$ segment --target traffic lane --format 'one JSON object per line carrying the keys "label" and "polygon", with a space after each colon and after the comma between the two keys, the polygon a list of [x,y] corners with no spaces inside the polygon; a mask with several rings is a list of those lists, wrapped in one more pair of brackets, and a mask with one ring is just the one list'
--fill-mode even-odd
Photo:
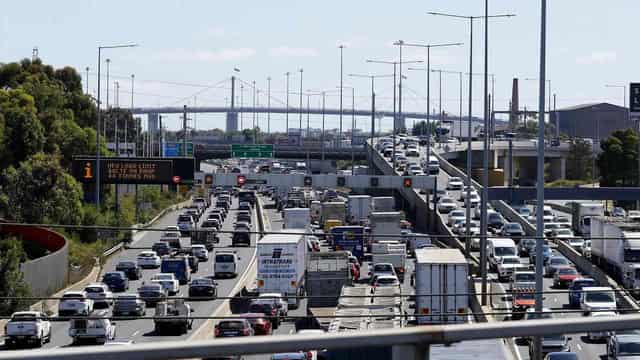
{"label": "traffic lane", "polygon": [[[154,333],[153,319],[133,319],[131,320],[117,320],[116,330],[118,338],[124,338],[138,342],[173,340],[189,337],[191,332],[178,336],[159,336]],[[209,316],[224,301],[219,299],[207,301],[189,301],[194,309],[193,316]],[[115,268],[115,264],[121,260],[135,260],[141,249],[129,249],[116,257],[109,260],[105,267],[105,271],[109,271]],[[213,276],[213,268],[215,248],[210,255],[208,261],[199,263],[199,269],[191,277]],[[229,279],[217,279],[219,296],[230,296],[232,290],[240,276]],[[154,275],[161,271],[158,269],[142,270],[142,279],[130,281],[130,292],[136,292],[138,287],[145,282],[149,282]],[[246,269],[255,249],[255,248],[235,248],[240,258],[239,263],[239,269]],[[137,247],[150,248],[152,244],[160,239],[161,232],[150,232],[133,245]],[[62,346],[70,344],[70,339],[67,334],[68,330],[68,322],[60,323],[62,329],[61,333],[56,334],[56,341],[52,341],[52,346]],[[234,199],[229,214],[223,224],[223,230],[232,230],[237,210],[237,199]],[[221,233],[218,248],[231,248],[231,234]],[[178,212],[158,223],[157,228],[176,224]],[[188,296],[188,284],[180,286],[179,296]],[[201,325],[206,319],[195,319],[193,325],[194,329]],[[148,308],[145,316],[154,316],[155,312],[154,308]],[[252,228],[255,230],[255,212]],[[182,242],[188,243],[188,239],[183,238]],[[255,244],[254,236],[252,236],[252,244]],[[200,223],[206,219],[202,218]],[[112,314],[108,311],[106,315]]]}
{"label": "traffic lane", "polygon": [[[47,348],[53,348],[69,344],[71,340],[68,335],[69,321],[56,321],[52,323],[52,338],[50,342],[43,347]],[[136,249],[125,249],[116,255],[108,259],[105,264],[103,272],[115,269],[115,266],[120,260],[131,259],[135,260],[137,256],[142,250]],[[139,247],[149,247],[160,238],[160,232],[150,231],[146,231],[139,240],[132,244],[132,246]],[[177,224],[176,223],[179,211],[171,211],[161,218],[153,227],[163,227]],[[130,281],[130,291],[135,291],[137,288],[134,281]],[[149,278],[148,271],[142,271],[143,277]],[[122,334],[122,332],[117,333]]]}

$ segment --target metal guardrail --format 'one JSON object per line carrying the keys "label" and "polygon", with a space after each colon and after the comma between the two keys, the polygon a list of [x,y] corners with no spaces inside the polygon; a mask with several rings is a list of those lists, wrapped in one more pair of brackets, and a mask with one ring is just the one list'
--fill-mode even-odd
{"label": "metal guardrail", "polygon": [[529,320],[525,322],[510,322],[452,325],[439,325],[379,330],[330,333],[319,335],[280,335],[261,337],[257,336],[228,339],[219,339],[187,342],[181,341],[173,341],[139,344],[128,346],[94,346],[74,348],[60,348],[56,349],[0,352],[0,360],[16,360],[20,359],[43,360],[122,360],[155,360],[208,358],[218,356],[244,354],[268,354],[299,351],[313,349],[325,349],[329,350],[393,346],[394,359],[428,359],[430,344],[448,344],[464,341],[500,338],[527,337],[557,334],[569,334],[589,332],[632,330],[640,328],[640,315],[626,315],[624,316],[595,318],[591,317],[550,320]]}

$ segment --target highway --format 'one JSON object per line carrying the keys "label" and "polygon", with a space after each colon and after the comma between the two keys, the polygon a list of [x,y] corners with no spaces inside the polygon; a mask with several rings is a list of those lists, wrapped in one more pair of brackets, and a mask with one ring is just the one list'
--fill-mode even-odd
{"label": "highway", "polygon": [[[159,336],[154,333],[153,321],[145,319],[134,319],[130,320],[116,320],[116,338],[130,340],[136,343],[167,340],[188,339],[192,334],[206,320],[202,319],[194,320],[193,327],[187,334],[171,336]],[[137,255],[144,250],[138,248],[150,248],[153,243],[159,241],[162,232],[148,231],[131,245],[134,249],[125,250],[110,258],[105,265],[103,272],[114,270],[118,260],[136,260]],[[68,321],[52,322],[52,341],[44,346],[47,348],[68,346],[72,343],[68,333],[69,325]],[[221,305],[223,300],[217,299],[208,301],[189,301],[194,309],[193,316],[209,316]],[[235,285],[241,274],[234,279],[217,279],[219,296],[230,296]],[[198,272],[193,274],[191,278],[213,276],[213,263],[214,255],[210,253],[209,260],[205,262],[200,262]],[[240,257],[240,269],[246,269],[255,251],[255,247],[241,247],[235,249]],[[129,292],[136,292],[138,287],[144,282],[149,280],[154,274],[158,273],[160,269],[145,269],[141,280],[131,281]],[[179,211],[172,211],[164,216],[153,227],[160,228],[171,225],[175,225]],[[238,203],[237,199],[233,199],[233,205],[223,225],[223,230],[232,230]],[[231,247],[231,234],[219,234],[220,240],[219,247]],[[188,296],[188,285],[180,285],[180,293],[176,296]],[[154,316],[155,309],[147,308],[146,317]],[[255,211],[253,217],[253,231],[256,227]],[[252,245],[255,245],[255,236],[252,236]],[[111,316],[110,310],[106,315]]]}

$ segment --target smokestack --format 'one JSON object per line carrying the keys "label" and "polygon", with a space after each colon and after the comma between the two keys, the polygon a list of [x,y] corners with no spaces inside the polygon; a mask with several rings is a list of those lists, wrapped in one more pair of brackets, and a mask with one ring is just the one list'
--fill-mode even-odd
{"label": "smokestack", "polygon": [[514,78],[512,86],[512,94],[510,114],[509,121],[511,129],[516,129],[518,124],[519,101],[518,78]]}

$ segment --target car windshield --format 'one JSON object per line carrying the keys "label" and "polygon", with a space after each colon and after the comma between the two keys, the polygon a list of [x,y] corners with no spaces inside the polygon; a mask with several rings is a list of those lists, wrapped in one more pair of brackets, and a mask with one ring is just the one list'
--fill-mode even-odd
{"label": "car windshield", "polygon": [[591,302],[614,302],[614,298],[612,293],[606,292],[598,292],[590,291],[586,293],[586,301]]}
{"label": "car windshield", "polygon": [[[571,236],[572,234],[570,230],[566,229],[559,229],[556,231],[558,235],[564,235]],[[581,239],[576,239],[573,241],[577,241]]]}
{"label": "car windshield", "polygon": [[533,273],[516,273],[515,276],[515,281],[518,282],[531,282],[535,281],[535,274]]}
{"label": "car windshield", "polygon": [[571,268],[561,268],[563,269],[559,269],[559,271],[558,271],[560,275],[577,275],[577,271],[575,269]]}
{"label": "car windshield", "polygon": [[256,313],[271,313],[273,306],[271,303],[259,302],[261,303],[252,303],[249,307],[249,312]]}
{"label": "car windshield", "polygon": [[70,299],[84,299],[84,295],[76,293],[71,293],[73,294],[65,294],[64,293],[63,298]]}
{"label": "car windshield", "polygon": [[149,253],[143,252],[138,255],[139,258],[149,258],[154,257],[157,255],[153,253]]}
{"label": "car windshield", "polygon": [[379,278],[376,280],[377,284],[384,285],[391,285],[398,284],[398,280],[394,278],[393,278],[381,277],[383,278]]}
{"label": "car windshield", "polygon": [[517,231],[521,230],[521,228],[520,224],[516,223],[509,223],[505,225],[505,229],[509,231]]}
{"label": "car windshield", "polygon": [[518,258],[517,258],[506,257],[502,258],[502,264],[520,264],[520,259]]}
{"label": "car windshield", "polygon": [[103,293],[104,291],[105,290],[101,287],[95,286],[93,287],[87,287],[85,288],[85,292],[90,293]]}
{"label": "car windshield", "polygon": [[389,272],[393,271],[393,267],[389,264],[377,264],[375,265],[374,266],[374,272]]}
{"label": "car windshield", "polygon": [[108,273],[103,276],[104,281],[105,280],[118,280],[122,278],[123,277],[119,274],[117,273]]}
{"label": "car windshield", "polygon": [[17,314],[13,316],[12,317],[10,321],[12,322],[27,321],[34,321],[36,320],[36,316],[35,314],[25,313],[23,314]]}
{"label": "car windshield", "polygon": [[618,355],[624,354],[627,355],[635,354],[640,354],[640,343],[634,342],[625,342],[623,343],[619,343]]}
{"label": "car windshield", "polygon": [[572,284],[573,289],[578,290],[579,290],[585,287],[594,286],[596,282],[587,280],[582,280],[580,281],[574,281]]}
{"label": "car windshield", "polygon": [[179,233],[175,232],[165,232],[163,236],[166,237],[179,237]]}
{"label": "car windshield", "polygon": [[128,262],[122,262],[118,263],[116,267],[121,268],[127,268],[136,267],[136,264],[134,262],[130,262],[126,261]]}
{"label": "car windshield", "polygon": [[245,323],[242,321],[223,321],[218,324],[218,328],[223,329],[236,330],[245,328]]}
{"label": "car windshield", "polygon": [[568,265],[569,263],[567,259],[562,257],[554,257],[549,260],[551,265]]}
{"label": "car windshield", "polygon": [[217,254],[215,258],[215,262],[233,262],[234,260],[234,256],[231,254]]}
{"label": "car windshield", "polygon": [[212,285],[213,283],[213,281],[209,279],[195,279],[190,283],[193,285]]}
{"label": "car windshield", "polygon": [[506,247],[495,247],[494,250],[496,256],[501,256],[499,257],[506,256],[514,256],[516,255],[516,251],[515,248],[508,246]]}
{"label": "car windshield", "polygon": [[191,216],[185,215],[181,215],[180,217],[179,215],[178,221],[181,222],[190,222],[192,220]]}

